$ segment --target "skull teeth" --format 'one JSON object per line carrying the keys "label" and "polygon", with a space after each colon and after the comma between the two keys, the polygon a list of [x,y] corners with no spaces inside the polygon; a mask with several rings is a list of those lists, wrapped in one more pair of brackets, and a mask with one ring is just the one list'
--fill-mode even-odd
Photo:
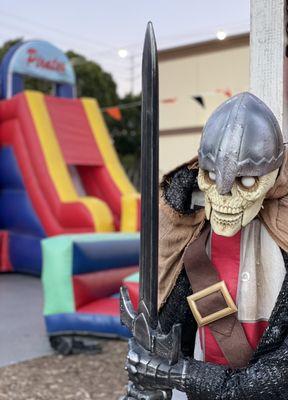
{"label": "skull teeth", "polygon": [[214,210],[213,215],[213,219],[219,224],[227,226],[227,225],[232,226],[239,223],[240,222],[242,217],[242,213],[240,213],[232,215],[223,214],[219,213]]}
{"label": "skull teeth", "polygon": [[242,212],[242,209],[238,207],[222,206],[217,205],[213,204],[212,206],[213,210],[214,210],[219,213],[228,214],[238,214]]}

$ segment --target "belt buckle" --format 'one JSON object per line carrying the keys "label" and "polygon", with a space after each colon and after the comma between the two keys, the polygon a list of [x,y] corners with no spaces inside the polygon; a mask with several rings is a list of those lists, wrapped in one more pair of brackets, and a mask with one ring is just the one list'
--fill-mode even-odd
{"label": "belt buckle", "polygon": [[[188,302],[192,312],[199,327],[201,327],[223,318],[234,313],[238,311],[236,306],[230,294],[224,281],[219,282],[191,295],[186,298]],[[215,312],[204,317],[203,318],[201,314],[198,309],[196,302],[201,299],[206,297],[213,293],[220,291],[225,301],[226,301],[227,307],[221,310]]]}

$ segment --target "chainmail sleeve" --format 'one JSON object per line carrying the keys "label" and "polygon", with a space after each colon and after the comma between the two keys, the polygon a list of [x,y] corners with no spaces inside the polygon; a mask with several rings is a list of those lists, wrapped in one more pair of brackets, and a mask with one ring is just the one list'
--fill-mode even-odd
{"label": "chainmail sleeve", "polygon": [[[197,325],[192,314],[187,302],[186,297],[192,294],[192,290],[184,268],[178,277],[175,285],[165,304],[160,311],[159,318],[160,324],[163,332],[167,334],[175,323],[180,323],[182,326],[182,351],[185,356],[193,356],[195,337],[197,329]],[[161,185],[163,196],[171,208],[181,214],[192,214],[195,210],[191,210],[191,201],[194,190],[199,190],[197,180],[198,170],[193,169],[189,169],[187,165],[183,165],[164,177]]]}
{"label": "chainmail sleeve", "polygon": [[172,291],[165,304],[162,308],[159,314],[159,320],[162,330],[166,334],[172,329],[173,324],[180,323],[182,327],[182,336],[181,334],[182,342],[182,353],[186,356],[193,357],[195,337],[197,329],[197,325],[189,307],[186,297],[192,294],[192,290],[184,268],[180,274]]}
{"label": "chainmail sleeve", "polygon": [[199,190],[197,179],[198,174],[198,170],[193,169],[189,169],[188,166],[182,166],[176,170],[165,176],[161,185],[163,191],[163,195],[167,203],[176,211],[182,214],[190,214],[194,212],[190,208],[191,206],[192,192],[195,190]]}
{"label": "chainmail sleeve", "polygon": [[193,361],[190,365],[188,373],[189,377],[186,380],[185,387],[178,387],[186,392],[188,400],[265,400],[288,399],[288,342],[286,338],[281,347],[276,351],[264,355],[255,363],[242,370],[230,371],[223,367],[207,363]]}

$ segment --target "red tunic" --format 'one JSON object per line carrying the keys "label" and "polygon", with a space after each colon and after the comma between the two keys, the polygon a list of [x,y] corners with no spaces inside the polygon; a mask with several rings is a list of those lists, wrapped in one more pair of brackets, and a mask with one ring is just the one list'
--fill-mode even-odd
{"label": "red tunic", "polygon": [[[224,280],[231,295],[236,305],[237,305],[237,294],[241,257],[241,231],[232,237],[219,236],[213,232],[211,236],[211,260],[218,272],[221,280]],[[204,355],[204,361],[218,364],[227,365],[228,363],[212,334],[209,327],[200,328],[200,336],[202,348]],[[242,324],[248,340],[253,349],[255,350],[267,326],[268,322],[264,321],[244,321]]]}

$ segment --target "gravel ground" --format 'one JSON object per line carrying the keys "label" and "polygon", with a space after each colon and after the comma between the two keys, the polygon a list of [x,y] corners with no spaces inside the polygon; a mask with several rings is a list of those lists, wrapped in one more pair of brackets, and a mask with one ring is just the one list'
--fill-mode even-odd
{"label": "gravel ground", "polygon": [[103,353],[93,355],[84,354],[65,357],[57,355],[48,356],[1,368],[0,369],[0,400],[94,400],[98,399],[113,400],[117,400],[125,391],[125,385],[127,382],[127,376],[124,370],[124,363],[127,352],[127,343],[122,341],[108,340],[103,342]]}

